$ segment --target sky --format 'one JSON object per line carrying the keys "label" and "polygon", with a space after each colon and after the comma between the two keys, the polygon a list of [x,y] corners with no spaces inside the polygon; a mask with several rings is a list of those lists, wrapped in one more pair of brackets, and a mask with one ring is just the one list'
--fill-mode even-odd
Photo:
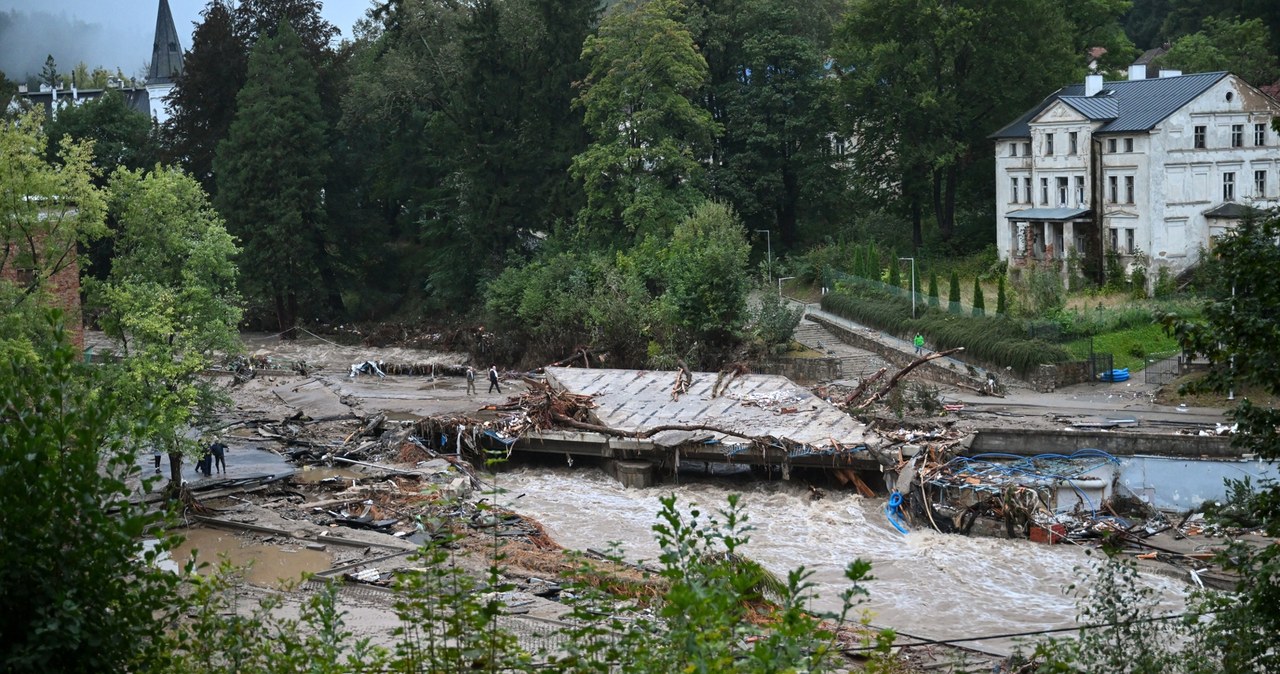
{"label": "sky", "polygon": [[[144,67],[150,59],[159,0],[0,0],[0,68],[10,79],[17,80],[26,73],[36,74],[40,71],[48,54],[53,55],[61,72],[69,72],[82,60],[91,68],[103,66],[114,71],[118,66],[128,77],[145,75]],[[341,30],[341,38],[350,38],[354,24],[372,4],[370,0],[326,0],[322,8],[322,15]],[[184,51],[190,49],[192,33],[208,0],[168,0]]]}

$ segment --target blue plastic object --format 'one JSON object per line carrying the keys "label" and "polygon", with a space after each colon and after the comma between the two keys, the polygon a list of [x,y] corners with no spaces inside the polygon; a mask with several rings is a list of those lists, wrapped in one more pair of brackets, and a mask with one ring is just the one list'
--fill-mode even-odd
{"label": "blue plastic object", "polygon": [[1126,381],[1131,377],[1128,368],[1120,368],[1101,373],[1098,377],[1105,382],[1121,382]]}
{"label": "blue plastic object", "polygon": [[889,522],[902,534],[908,534],[909,532],[901,522],[900,507],[903,499],[901,493],[895,490],[891,495],[885,507],[886,516]]}

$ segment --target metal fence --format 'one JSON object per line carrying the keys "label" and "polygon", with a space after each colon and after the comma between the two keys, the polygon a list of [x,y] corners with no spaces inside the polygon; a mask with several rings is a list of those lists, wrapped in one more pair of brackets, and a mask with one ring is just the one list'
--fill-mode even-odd
{"label": "metal fence", "polygon": [[1152,354],[1147,357],[1144,372],[1144,381],[1149,384],[1159,385],[1163,386],[1171,383],[1184,373],[1185,369],[1182,355],[1178,352],[1161,354]]}

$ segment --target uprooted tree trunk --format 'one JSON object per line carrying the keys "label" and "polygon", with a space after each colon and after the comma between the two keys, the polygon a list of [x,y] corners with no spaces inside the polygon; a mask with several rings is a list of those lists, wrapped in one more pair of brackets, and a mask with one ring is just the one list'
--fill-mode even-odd
{"label": "uprooted tree trunk", "polygon": [[[850,398],[846,403],[848,411],[859,411],[867,408],[874,404],[892,391],[901,379],[916,368],[932,360],[948,356],[964,350],[964,346],[933,353],[914,361],[894,374],[884,386],[864,401],[854,406],[849,406],[854,398]],[[885,370],[882,369],[875,378],[882,376]],[[865,390],[865,386],[859,388]]]}

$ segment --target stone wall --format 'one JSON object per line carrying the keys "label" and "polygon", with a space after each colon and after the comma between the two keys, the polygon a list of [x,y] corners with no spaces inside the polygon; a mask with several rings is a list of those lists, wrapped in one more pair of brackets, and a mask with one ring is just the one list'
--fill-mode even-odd
{"label": "stone wall", "polygon": [[1180,435],[1123,431],[1117,432],[1072,430],[1004,429],[978,429],[966,454],[989,453],[1005,453],[1023,455],[1052,453],[1068,455],[1080,449],[1096,448],[1114,455],[1153,455],[1171,457],[1240,458],[1241,450],[1231,447],[1229,436]]}
{"label": "stone wall", "polygon": [[764,374],[782,375],[798,383],[809,384],[837,379],[841,376],[841,364],[838,358],[777,358],[755,364],[753,368],[756,372]]}
{"label": "stone wall", "polygon": [[[76,348],[84,349],[84,330],[80,296],[81,290],[78,263],[73,257],[70,263],[46,280],[46,287],[52,299],[52,304],[63,311],[66,330]],[[17,269],[12,263],[0,267],[0,279],[21,285],[29,282],[29,272]],[[16,256],[4,255],[5,259],[13,260]]]}
{"label": "stone wall", "polygon": [[[862,349],[875,353],[894,366],[900,368],[905,367],[916,360],[914,354],[906,353],[869,337],[841,326],[814,314],[808,314],[808,319],[822,325],[843,342]],[[912,375],[919,373],[929,379],[949,384],[982,389],[986,383],[985,379],[969,374],[966,369],[955,367],[953,362],[942,359],[928,362],[913,371]]]}
{"label": "stone wall", "polygon": [[1053,392],[1057,387],[1093,381],[1090,376],[1091,369],[1088,361],[1071,361],[1057,364],[1042,364],[1033,372],[1029,382],[1037,392]]}

